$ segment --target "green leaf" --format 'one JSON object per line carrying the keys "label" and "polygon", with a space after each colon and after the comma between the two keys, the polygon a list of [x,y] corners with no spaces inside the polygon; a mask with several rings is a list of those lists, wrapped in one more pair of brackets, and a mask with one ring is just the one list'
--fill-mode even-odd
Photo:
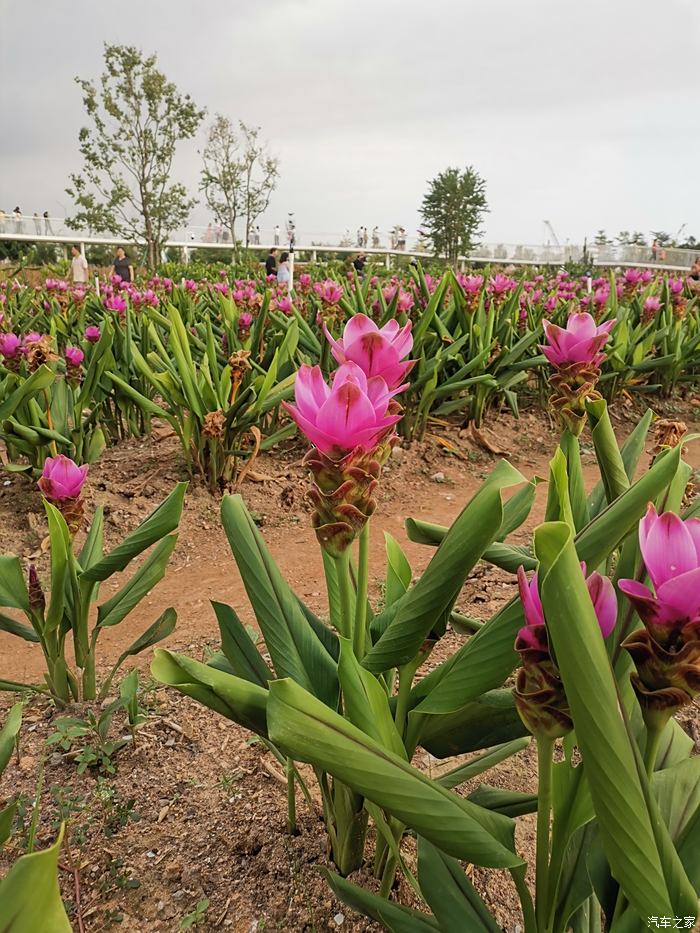
{"label": "green leaf", "polygon": [[81,579],[96,582],[103,581],[116,572],[123,571],[133,558],[176,529],[180,520],[187,483],[178,483],[173,491],[144,521],[107,555],[82,572]]}
{"label": "green leaf", "polygon": [[13,705],[10,709],[0,732],[0,775],[3,773],[11,757],[14,750],[21,725],[22,718],[23,704],[19,702]]}
{"label": "green leaf", "polygon": [[525,481],[522,475],[505,461],[501,461],[454,523],[416,585],[396,604],[396,612],[376,643],[363,660],[363,666],[374,673],[380,673],[393,667],[408,663],[415,657],[428,634],[446,624],[449,613],[469,573],[481,557],[484,550],[495,538],[501,526],[503,516],[502,489]]}
{"label": "green leaf", "polygon": [[173,687],[227,718],[262,736],[267,737],[266,709],[268,702],[268,691],[250,682],[166,649],[156,649],[151,666],[153,677],[160,682]]}
{"label": "green leaf", "polygon": [[0,930],[12,933],[72,933],[71,926],[66,915],[61,898],[58,882],[58,861],[63,835],[62,827],[57,840],[50,848],[20,857],[0,883]]}
{"label": "green leaf", "polygon": [[51,557],[51,591],[49,604],[45,618],[45,628],[48,633],[55,630],[63,620],[69,571],[69,563],[72,559],[71,537],[64,518],[55,506],[44,499],[44,504],[48,520]]}
{"label": "green leaf", "polygon": [[19,637],[29,642],[38,643],[40,639],[34,630],[28,626],[10,617],[0,613],[0,631],[4,631]]}
{"label": "green leaf", "polygon": [[0,849],[6,844],[12,833],[15,815],[17,810],[18,801],[15,801],[0,811]]}
{"label": "green leaf", "polygon": [[582,572],[569,527],[561,522],[541,525],[535,532],[535,551],[540,561],[540,592],[548,628],[570,708],[605,851],[612,870],[637,913],[643,917],[658,913],[689,912],[696,898],[677,856],[664,847],[664,860],[662,864],[655,833],[633,747],[620,712],[615,680]]}
{"label": "green leaf", "polygon": [[343,696],[345,716],[348,720],[381,745],[400,757],[406,759],[406,752],[392,716],[386,692],[377,679],[360,665],[353,651],[352,642],[348,639],[341,637],[338,673]]}
{"label": "green leaf", "polygon": [[79,564],[83,571],[88,570],[102,559],[103,555],[103,544],[104,510],[101,504],[95,510],[94,516],[86,537],[78,559]]}
{"label": "green leaf", "polygon": [[177,542],[177,535],[169,535],[161,540],[149,556],[127,582],[107,601],[98,608],[97,628],[112,626],[121,622],[131,611],[153,588],[163,577],[169,560]]}
{"label": "green leaf", "polygon": [[441,928],[434,917],[397,904],[352,883],[321,866],[320,871],[326,879],[335,895],[349,907],[373,920],[392,933],[440,933]]}
{"label": "green leaf", "polygon": [[48,388],[53,384],[55,376],[52,370],[46,365],[42,365],[16,388],[0,405],[0,422],[10,418],[25,400]]}
{"label": "green leaf", "polygon": [[335,709],[337,701],[338,687],[336,665],[307,620],[296,597],[283,579],[258,530],[248,512],[241,496],[224,496],[221,507],[222,522],[251,604],[278,677],[290,677]]}
{"label": "green leaf", "polygon": [[524,737],[486,749],[485,751],[466,762],[449,771],[442,774],[436,779],[441,786],[451,789],[470,780],[523,750],[530,744],[530,736]]}
{"label": "green leaf", "polygon": [[408,743],[412,744],[420,735],[420,744],[435,757],[442,759],[513,741],[528,734],[517,709],[510,689],[490,690],[456,710],[437,715],[413,711],[409,715]]}
{"label": "green leaf", "polygon": [[458,861],[446,855],[422,837],[418,839],[418,877],[422,893],[433,912],[443,933],[459,933],[485,931],[489,933],[501,933],[501,928],[491,915]]}
{"label": "green leaf", "polygon": [[[517,631],[524,624],[521,603],[517,597],[500,610],[454,655],[435,669],[413,688],[412,699],[415,709],[421,712],[442,713],[458,710],[483,693],[503,684],[518,662],[518,656],[513,647]],[[601,564],[644,515],[647,506],[673,479],[680,461],[681,449],[677,447],[659,456],[652,467],[622,495],[600,512],[576,537],[575,545],[579,559],[592,568]]]}
{"label": "green leaf", "polygon": [[232,670],[235,675],[265,688],[273,676],[252,640],[248,632],[236,613],[230,606],[212,600],[212,606],[216,615],[221,635],[222,650]]}
{"label": "green leaf", "polygon": [[538,799],[537,794],[530,794],[506,790],[482,783],[473,792],[468,795],[468,799],[480,806],[513,818],[523,815],[537,812],[538,806]]}
{"label": "green leaf", "polygon": [[696,892],[700,895],[700,757],[695,757],[653,774],[652,783],[654,794],[658,802],[660,812],[665,824],[668,828],[686,872]]}
{"label": "green leaf", "polygon": [[400,599],[408,590],[411,584],[412,574],[410,565],[398,542],[390,533],[384,531],[387,560],[385,595],[386,605],[392,605]]}
{"label": "green leaf", "polygon": [[133,642],[120,655],[115,665],[115,670],[118,670],[127,658],[138,654],[168,637],[174,631],[177,620],[177,614],[174,608],[169,607]]}
{"label": "green leaf", "polygon": [[512,849],[513,821],[475,806],[446,790],[409,765],[406,761],[381,746],[291,680],[284,679],[271,682],[267,717],[271,741],[296,761],[305,761],[330,774],[450,854],[483,865],[493,867],[513,867],[523,863]]}
{"label": "green leaf", "polygon": [[19,560],[15,555],[2,555],[0,559],[0,605],[21,610],[28,616],[30,612],[28,592]]}

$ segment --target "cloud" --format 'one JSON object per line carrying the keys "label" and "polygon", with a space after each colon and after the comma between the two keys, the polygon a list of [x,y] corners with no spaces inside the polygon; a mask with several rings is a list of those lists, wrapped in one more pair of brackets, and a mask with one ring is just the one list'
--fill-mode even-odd
{"label": "cloud", "polygon": [[[218,111],[260,126],[281,161],[281,181],[264,222],[271,226],[295,210],[301,232],[328,233],[375,223],[385,230],[397,222],[415,230],[427,180],[448,165],[474,165],[487,180],[486,236],[493,241],[540,242],[545,216],[563,239],[578,240],[604,226],[612,234],[621,228],[677,230],[683,222],[700,237],[700,184],[688,153],[698,152],[696,59],[700,33],[700,16],[693,0],[590,0],[586,5],[570,0],[436,0],[432,3],[358,0],[277,0],[266,5],[214,0],[205,5],[161,0],[124,0],[118,8],[76,0],[66,9],[26,0],[5,10],[0,52],[0,107],[4,131],[0,207],[60,211],[69,173],[78,169],[77,132],[84,119],[76,76],[99,76],[103,41],[129,43],[157,53],[162,70],[212,114]],[[177,177],[196,188],[203,132],[198,140],[182,146],[175,169]],[[205,224],[207,216],[201,205],[192,219]]]}

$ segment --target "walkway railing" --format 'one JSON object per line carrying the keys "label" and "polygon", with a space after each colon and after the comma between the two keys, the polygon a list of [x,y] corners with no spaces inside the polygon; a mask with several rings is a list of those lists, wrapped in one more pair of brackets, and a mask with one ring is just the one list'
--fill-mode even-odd
{"label": "walkway railing", "polygon": [[[692,267],[700,251],[669,247],[654,249],[647,246],[625,246],[621,245],[587,246],[585,254],[583,244],[537,245],[491,243],[478,245],[468,256],[461,257],[462,266],[469,262],[490,262],[505,265],[561,265],[570,261],[582,261],[585,255],[594,266],[641,266],[683,271]],[[384,258],[388,266],[392,256],[433,257],[429,243],[418,238],[409,239],[399,228],[386,233],[376,229],[352,237],[349,232],[294,232],[296,258],[316,259],[329,253],[352,254],[362,252]],[[88,230],[73,230],[67,226],[65,218],[7,214],[0,217],[0,240],[64,245],[77,244],[83,249],[90,245],[116,246],[125,243],[123,238]],[[173,231],[164,247],[178,249],[186,263],[196,248],[228,252],[233,248],[227,232],[215,225],[194,226]],[[285,249],[289,247],[289,233],[285,228],[254,228],[249,237],[248,248],[266,250],[273,246]]]}

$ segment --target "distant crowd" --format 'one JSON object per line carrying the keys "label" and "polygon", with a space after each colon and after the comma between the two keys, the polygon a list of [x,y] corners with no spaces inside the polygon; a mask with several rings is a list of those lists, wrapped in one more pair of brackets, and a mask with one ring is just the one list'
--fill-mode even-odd
{"label": "distant crowd", "polygon": [[0,208],[0,233],[11,232],[18,234],[34,233],[38,235],[50,236],[54,233],[51,223],[51,218],[48,211],[44,211],[41,215],[36,211],[31,215],[25,215],[19,206],[16,206],[9,216],[4,210]]}

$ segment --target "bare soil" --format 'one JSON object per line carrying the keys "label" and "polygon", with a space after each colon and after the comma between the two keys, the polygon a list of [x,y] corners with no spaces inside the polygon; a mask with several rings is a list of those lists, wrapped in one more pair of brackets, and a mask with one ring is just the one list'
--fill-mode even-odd
{"label": "bare soil", "polygon": [[[367,931],[379,928],[338,903],[317,870],[328,863],[325,837],[318,809],[312,813],[298,794],[299,833],[287,836],[284,778],[275,759],[244,730],[191,701],[153,683],[147,675],[148,655],[136,660],[144,674],[146,719],[134,747],[130,744],[114,757],[116,774],[100,777],[93,769],[78,775],[74,760],[44,742],[55,730],[56,710],[44,700],[32,699],[26,708],[18,761],[11,761],[0,784],[3,799],[19,794],[28,811],[44,767],[38,845],[49,844],[62,817],[69,819],[69,844],[62,857],[61,885],[75,929],[171,933],[201,899],[210,903],[196,931]],[[219,643],[210,598],[230,603],[250,625],[255,622],[218,518],[219,503],[195,482],[188,491],[176,550],[166,577],[123,623],[102,634],[100,668],[105,671],[124,648],[169,605],[178,610],[178,625],[166,646],[204,660]],[[371,542],[374,596],[378,596],[384,563],[383,530],[391,531],[404,548],[416,575],[424,568],[433,550],[407,541],[403,523],[409,515],[449,525],[499,459],[456,426],[434,425],[424,441],[396,451],[383,474]],[[257,482],[245,482],[243,495],[287,581],[314,610],[325,613],[321,556],[310,528],[302,445],[293,443],[256,461]],[[182,474],[176,442],[158,434],[109,449],[89,473],[87,513],[99,502],[106,506],[106,546],[114,545],[162,500]],[[0,486],[3,551],[37,563],[42,578],[47,579],[46,529],[39,492],[28,479],[12,474]],[[518,422],[506,415],[492,418],[484,436],[526,476],[545,475],[557,438],[545,414],[525,411]],[[462,611],[485,620],[515,593],[514,577],[481,564],[466,583],[458,603]],[[0,678],[37,683],[43,674],[39,648],[0,632]],[[519,920],[515,893],[506,873],[474,869],[472,878],[506,930]],[[531,748],[489,772],[489,783],[529,792],[536,787],[536,762]],[[524,543],[543,515],[547,489],[541,485],[531,516],[512,539]],[[697,430],[697,407],[676,403],[658,411]],[[636,422],[640,411],[620,404],[612,416],[622,438]],[[431,666],[453,653],[464,638],[450,630],[432,654]],[[519,821],[518,844],[525,857],[533,856],[534,824],[526,818]],[[597,477],[594,457],[584,440],[585,478],[590,487]],[[700,736],[698,710],[692,710],[682,723],[697,742]],[[2,858],[5,870],[23,847],[21,830]],[[421,750],[414,763],[434,774],[441,764]],[[403,902],[419,906],[403,880],[393,895]],[[127,733],[118,715],[113,729],[115,737]],[[119,586],[116,578],[105,585],[102,599]],[[372,886],[368,872],[351,879]],[[3,711],[14,698],[6,694],[0,701]],[[697,447],[687,456],[698,467]]]}

